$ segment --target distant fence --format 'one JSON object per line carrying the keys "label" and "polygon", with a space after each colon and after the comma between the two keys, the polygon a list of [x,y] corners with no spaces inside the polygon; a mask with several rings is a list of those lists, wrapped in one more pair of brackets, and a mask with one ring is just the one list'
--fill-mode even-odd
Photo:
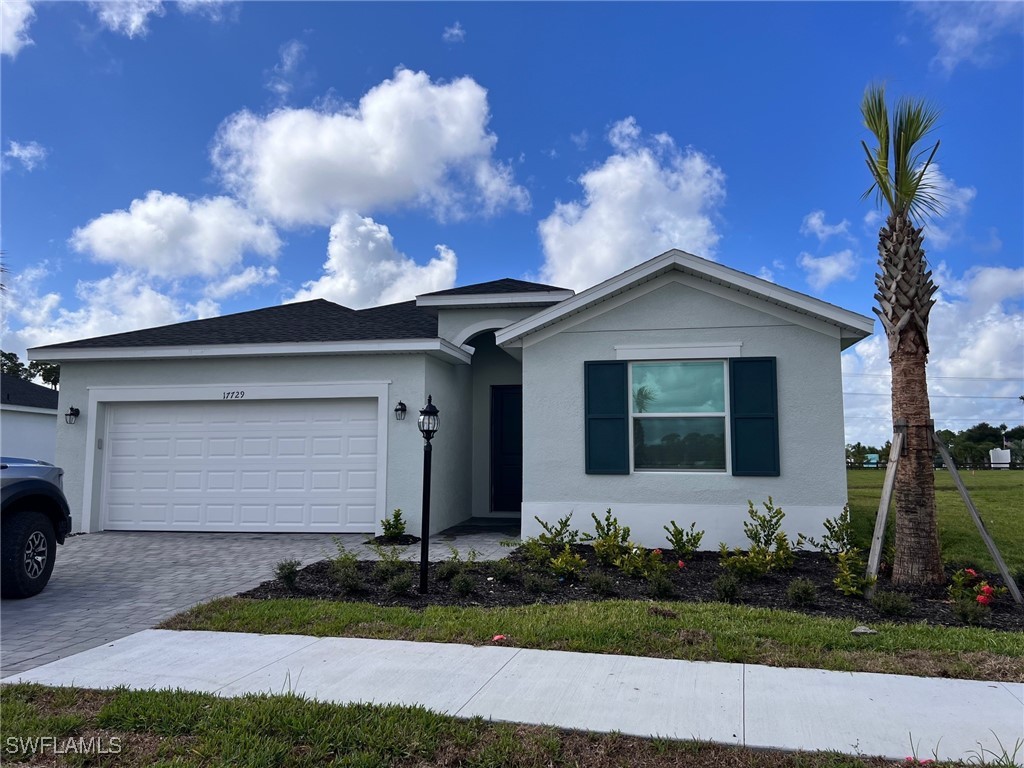
{"label": "distant fence", "polygon": [[[993,468],[989,463],[956,463],[956,469],[963,471],[976,471],[980,470],[989,471],[1024,470],[1024,465],[1013,463],[1008,467],[1001,467]],[[847,461],[847,469],[858,470],[885,470],[887,466],[887,460],[880,460],[876,465],[863,465],[857,466]],[[944,470],[945,466],[942,462],[938,462],[933,465],[936,470]]]}

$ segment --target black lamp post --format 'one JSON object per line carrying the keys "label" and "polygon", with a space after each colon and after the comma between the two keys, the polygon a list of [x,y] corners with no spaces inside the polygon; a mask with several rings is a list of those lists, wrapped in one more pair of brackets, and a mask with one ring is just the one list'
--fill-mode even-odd
{"label": "black lamp post", "polygon": [[432,403],[432,398],[429,394],[427,405],[419,411],[418,427],[425,441],[424,450],[422,511],[421,533],[420,583],[419,590],[423,595],[428,592],[427,576],[429,549],[429,525],[432,447],[430,442],[438,430],[439,424],[439,411]]}

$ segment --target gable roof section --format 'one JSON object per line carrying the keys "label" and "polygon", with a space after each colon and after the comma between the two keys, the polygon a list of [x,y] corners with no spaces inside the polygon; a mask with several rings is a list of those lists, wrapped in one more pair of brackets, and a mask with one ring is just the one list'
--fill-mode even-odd
{"label": "gable roof section", "polygon": [[568,290],[558,287],[509,278],[501,279],[423,294],[416,298],[425,297],[488,294],[521,293],[559,291]]}
{"label": "gable roof section", "polygon": [[633,288],[669,272],[676,271],[729,288],[839,328],[843,349],[873,333],[873,319],[841,308],[837,306],[685,252],[673,249],[592,287],[560,303],[540,311],[497,332],[495,341],[500,345],[519,341],[528,336]]}
{"label": "gable roof section", "polygon": [[575,295],[573,291],[543,284],[508,278],[502,279],[418,295],[416,299],[417,307],[439,309],[458,309],[492,307],[506,307],[511,305],[544,307],[560,302]]}
{"label": "gable roof section", "polygon": [[39,385],[9,374],[0,374],[0,388],[2,392],[0,403],[7,405],[57,410],[58,406],[58,392],[48,387]]}

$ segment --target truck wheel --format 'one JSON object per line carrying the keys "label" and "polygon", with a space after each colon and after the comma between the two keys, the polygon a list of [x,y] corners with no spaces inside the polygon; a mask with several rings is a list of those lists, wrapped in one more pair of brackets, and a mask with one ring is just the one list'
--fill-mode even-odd
{"label": "truck wheel", "polygon": [[52,524],[46,515],[30,510],[21,510],[3,518],[0,540],[0,593],[5,598],[26,598],[38,594],[46,585],[54,568],[56,543]]}

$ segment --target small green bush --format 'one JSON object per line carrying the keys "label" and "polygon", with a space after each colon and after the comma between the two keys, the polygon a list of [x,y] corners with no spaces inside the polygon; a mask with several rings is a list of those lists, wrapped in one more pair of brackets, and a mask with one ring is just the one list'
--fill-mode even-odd
{"label": "small green bush", "polygon": [[298,569],[301,564],[299,560],[293,559],[279,561],[275,567],[275,576],[288,590],[294,590],[298,574]]}
{"label": "small green bush", "polygon": [[733,603],[738,601],[740,594],[740,582],[738,577],[734,573],[728,572],[723,574],[714,580],[713,586],[716,596],[720,602]]}
{"label": "small green bush", "polygon": [[362,590],[363,586],[358,567],[358,560],[355,554],[347,551],[344,545],[340,540],[336,539],[337,553],[331,560],[330,571],[333,578],[345,592],[357,592]]}
{"label": "small green bush", "polygon": [[610,596],[615,594],[615,590],[614,581],[606,574],[599,572],[589,574],[586,581],[589,588],[598,595],[605,596]]}
{"label": "small green bush", "polygon": [[548,565],[549,570],[557,577],[569,580],[575,578],[581,574],[586,566],[586,561],[579,555],[575,553],[570,549],[569,545],[565,545],[562,551],[555,557],[551,558]]}
{"label": "small green bush", "polygon": [[385,547],[378,544],[371,545],[379,559],[373,568],[373,576],[379,583],[386,584],[406,570],[406,564],[401,558],[401,549],[397,547]]}
{"label": "small green bush", "polygon": [[460,572],[451,579],[451,587],[453,592],[458,595],[464,597],[469,595],[475,590],[475,583],[471,576],[465,572]]}
{"label": "small green bush", "polygon": [[549,547],[541,543],[539,539],[535,537],[530,537],[523,541],[518,550],[521,555],[529,566],[535,569],[541,570],[546,568],[549,561],[553,555]]}
{"label": "small green bush", "polygon": [[447,560],[440,563],[435,570],[436,578],[440,581],[451,581],[463,572],[463,564],[459,562],[455,562]]}
{"label": "small green bush", "polygon": [[406,531],[406,523],[403,518],[401,509],[396,508],[390,517],[382,520],[382,532],[385,537],[396,538],[405,535]]}
{"label": "small green bush", "polygon": [[824,521],[825,535],[820,542],[813,538],[802,533],[798,534],[797,546],[801,547],[806,543],[823,553],[833,557],[844,551],[849,551],[856,548],[856,535],[850,517],[849,505],[847,503],[840,514],[834,518],[829,518]]}
{"label": "small green bush", "polygon": [[385,584],[385,588],[388,593],[393,596],[399,596],[407,594],[412,589],[412,578],[410,574],[400,572],[391,576]]}
{"label": "small green bush", "polygon": [[549,557],[553,557],[567,545],[571,546],[577,543],[579,538],[579,533],[570,527],[572,513],[570,513],[553,524],[547,523],[535,516],[535,520],[539,523],[544,532],[537,537],[537,542],[546,547],[549,553]]}
{"label": "small green bush", "polygon": [[911,611],[912,605],[910,598],[906,595],[898,592],[886,591],[879,591],[872,596],[870,602],[877,611],[883,615],[896,617],[908,615]]}
{"label": "small green bush", "polygon": [[648,550],[630,542],[628,551],[614,562],[615,566],[628,576],[648,579],[657,574],[663,575],[667,572],[668,568],[662,557],[661,549]]}
{"label": "small green bush", "polygon": [[663,527],[667,534],[667,540],[679,558],[684,559],[689,559],[699,547],[704,534],[704,530],[696,531],[696,523],[691,523],[689,530],[680,528],[675,521],[670,521],[669,525]]}
{"label": "small green bush", "polygon": [[675,589],[673,583],[664,573],[657,572],[651,574],[647,579],[647,584],[648,592],[652,597],[661,598],[667,598],[675,595]]}
{"label": "small green bush", "polygon": [[761,577],[772,571],[790,569],[795,561],[791,544],[781,528],[784,515],[782,508],[775,506],[771,496],[763,504],[766,513],[758,512],[752,501],[748,500],[748,515],[751,519],[743,523],[744,531],[750,543],[747,552],[735,547],[731,552],[725,543],[720,544],[720,563],[739,577]]}
{"label": "small green bush", "polygon": [[598,561],[606,565],[613,565],[616,559],[624,555],[628,549],[630,531],[629,527],[622,527],[609,508],[606,512],[603,523],[593,512],[591,516],[594,521],[596,536],[585,532],[582,537],[584,542],[591,542]]}
{"label": "small green bush", "polygon": [[513,580],[519,571],[514,564],[505,558],[494,561],[491,565],[491,570],[494,576],[498,581],[507,583]]}
{"label": "small green bush", "polygon": [[859,549],[854,548],[840,552],[835,556],[835,562],[837,569],[837,576],[832,582],[839,592],[852,597],[863,596],[865,591],[874,584],[874,579],[868,578],[864,575],[866,567]]}
{"label": "small green bush", "polygon": [[813,582],[807,578],[799,577],[792,580],[788,586],[787,591],[787,598],[791,605],[798,607],[806,607],[814,604],[817,595],[817,591]]}
{"label": "small green bush", "polygon": [[556,582],[551,578],[541,574],[533,573],[527,573],[523,580],[524,587],[530,594],[545,594],[553,592],[556,587]]}
{"label": "small green bush", "polygon": [[979,603],[975,600],[965,598],[953,602],[953,610],[954,614],[959,620],[965,624],[975,626],[982,626],[987,623],[991,613],[989,606]]}

